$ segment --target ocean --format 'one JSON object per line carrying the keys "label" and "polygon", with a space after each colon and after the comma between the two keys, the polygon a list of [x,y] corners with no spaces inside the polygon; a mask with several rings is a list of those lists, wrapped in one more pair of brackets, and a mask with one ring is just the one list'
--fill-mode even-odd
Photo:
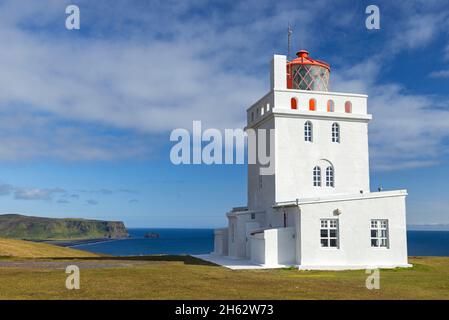
{"label": "ocean", "polygon": [[[131,237],[126,239],[114,240],[72,246],[75,248],[92,252],[120,256],[159,254],[203,254],[213,252],[213,229],[163,229],[151,228],[145,229],[127,229]],[[408,231],[408,252],[409,256],[449,256],[449,231]],[[159,238],[144,238],[145,233],[155,233],[159,234]]]}

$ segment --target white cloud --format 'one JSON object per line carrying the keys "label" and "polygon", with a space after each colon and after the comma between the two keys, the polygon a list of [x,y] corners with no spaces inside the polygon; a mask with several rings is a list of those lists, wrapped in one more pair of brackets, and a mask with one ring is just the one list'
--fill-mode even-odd
{"label": "white cloud", "polygon": [[431,72],[429,76],[433,78],[449,78],[449,69],[447,70],[440,70]]}
{"label": "white cloud", "polygon": [[[69,160],[105,160],[125,158],[147,157],[162,143],[168,142],[167,131],[179,127],[191,128],[192,120],[201,120],[204,127],[230,128],[243,127],[245,119],[244,109],[266,91],[268,80],[268,62],[272,48],[285,33],[287,21],[295,23],[295,40],[313,51],[319,40],[311,38],[320,27],[317,23],[317,15],[336,14],[328,1],[319,1],[313,6],[296,8],[267,1],[241,1],[223,15],[220,5],[208,7],[209,14],[202,12],[205,2],[153,2],[151,10],[145,10],[139,5],[131,5],[126,1],[118,1],[112,6],[104,1],[80,2],[83,33],[79,34],[64,29],[64,9],[68,1],[47,1],[28,3],[8,1],[0,5],[0,42],[7,44],[0,54],[0,159],[54,157]],[[438,3],[423,2],[418,6],[400,4],[403,18],[385,48],[392,56],[389,60],[376,57],[356,64],[348,69],[332,70],[332,90],[369,93],[369,109],[374,115],[371,131],[373,164],[379,168],[408,167],[430,165],[437,160],[437,150],[449,131],[442,121],[447,119],[447,112],[432,108],[436,103],[441,105],[440,98],[410,94],[397,83],[379,83],[380,67],[387,65],[396,53],[423,47],[432,42],[444,26],[445,13],[438,11]],[[358,13],[348,10],[343,18],[333,23],[340,28],[351,26]],[[267,43],[267,39],[279,39]]]}
{"label": "white cloud", "polygon": [[374,116],[369,128],[371,165],[376,170],[394,170],[436,165],[445,153],[441,147],[449,136],[449,98],[444,98],[433,96],[418,95],[409,92],[399,84],[386,82],[385,80],[379,81],[381,77],[380,71],[388,61],[380,57],[372,57],[366,61],[360,63],[349,69],[337,70],[333,76],[335,90],[346,92],[363,92],[369,94],[368,103],[368,111]]}
{"label": "white cloud", "polygon": [[14,194],[15,199],[24,200],[52,200],[53,196],[56,194],[64,193],[66,192],[62,189],[58,188],[47,189],[33,188],[16,188]]}

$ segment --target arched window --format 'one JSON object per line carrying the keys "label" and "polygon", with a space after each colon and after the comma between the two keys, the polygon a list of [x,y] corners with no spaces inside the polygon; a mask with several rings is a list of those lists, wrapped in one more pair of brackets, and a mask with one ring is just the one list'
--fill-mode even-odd
{"label": "arched window", "polygon": [[316,111],[316,100],[314,99],[310,99],[309,102],[309,110],[312,111]]}
{"label": "arched window", "polygon": [[334,102],[333,100],[328,100],[327,105],[327,111],[329,112],[333,112],[335,111]]}
{"label": "arched window", "polygon": [[321,187],[321,168],[319,166],[315,166],[313,170],[313,186]]}
{"label": "arched window", "polygon": [[326,168],[326,186],[329,187],[334,187],[334,171],[333,167],[330,166]]}
{"label": "arched window", "polygon": [[345,104],[345,112],[348,113],[352,113],[352,103],[350,101],[346,101]]}
{"label": "arched window", "polygon": [[297,109],[297,99],[295,98],[291,98],[291,109]]}
{"label": "arched window", "polygon": [[310,121],[306,121],[304,125],[304,140],[308,142],[312,142],[313,140],[313,126],[311,122]]}
{"label": "arched window", "polygon": [[340,127],[338,123],[333,123],[332,126],[332,142],[336,142],[339,143],[340,141]]}

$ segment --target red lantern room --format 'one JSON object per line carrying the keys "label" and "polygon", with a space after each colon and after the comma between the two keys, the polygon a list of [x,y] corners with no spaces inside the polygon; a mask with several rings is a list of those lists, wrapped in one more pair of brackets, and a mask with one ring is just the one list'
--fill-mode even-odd
{"label": "red lantern room", "polygon": [[291,89],[295,89],[317,91],[328,91],[329,85],[330,66],[326,63],[318,60],[315,60],[309,57],[309,52],[305,50],[297,51],[297,58],[287,62],[287,88]]}

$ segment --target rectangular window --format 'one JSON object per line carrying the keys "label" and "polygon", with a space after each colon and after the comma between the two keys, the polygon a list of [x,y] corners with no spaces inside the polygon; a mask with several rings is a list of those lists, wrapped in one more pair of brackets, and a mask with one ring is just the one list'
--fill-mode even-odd
{"label": "rectangular window", "polygon": [[328,248],[338,248],[339,243],[338,238],[338,220],[336,219],[323,219],[319,222],[321,223],[320,233],[320,237],[321,247]]}
{"label": "rectangular window", "polygon": [[313,186],[318,187],[322,186],[321,185],[321,168],[317,166],[313,170]]}
{"label": "rectangular window", "polygon": [[389,244],[388,224],[388,220],[384,219],[377,219],[375,220],[371,220],[371,247],[381,247],[388,248]]}

